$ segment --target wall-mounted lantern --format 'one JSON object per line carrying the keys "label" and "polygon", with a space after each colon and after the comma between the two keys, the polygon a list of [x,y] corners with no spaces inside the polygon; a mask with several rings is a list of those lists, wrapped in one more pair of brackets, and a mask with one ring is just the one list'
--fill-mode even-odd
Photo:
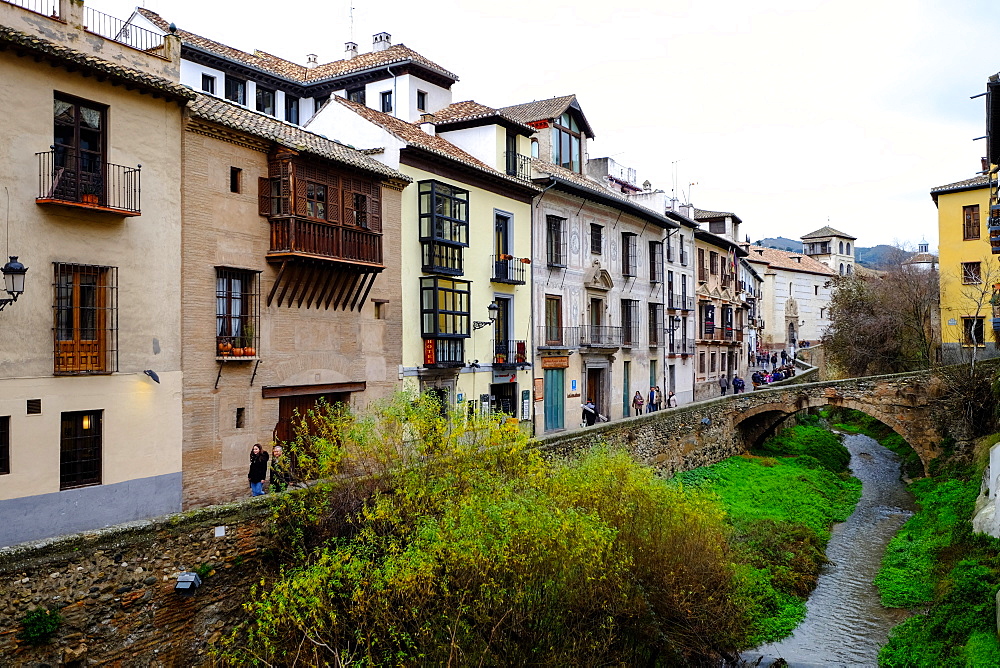
{"label": "wall-mounted lantern", "polygon": [[0,270],[3,274],[4,278],[4,286],[6,291],[11,297],[0,299],[0,311],[2,311],[6,306],[15,302],[24,291],[25,277],[28,268],[19,262],[17,256],[9,256],[9,260]]}
{"label": "wall-mounted lantern", "polygon": [[474,331],[493,324],[497,319],[500,308],[494,301],[488,308],[489,320],[487,321],[473,321],[473,327]]}

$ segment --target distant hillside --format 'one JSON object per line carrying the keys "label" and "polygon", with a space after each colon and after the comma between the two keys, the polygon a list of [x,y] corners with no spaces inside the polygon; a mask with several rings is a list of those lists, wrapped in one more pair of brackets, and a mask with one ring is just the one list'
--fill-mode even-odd
{"label": "distant hillside", "polygon": [[904,251],[893,246],[881,244],[874,247],[856,247],[855,252],[855,261],[862,266],[873,269],[880,269],[892,261],[901,261],[915,254],[909,251]]}
{"label": "distant hillside", "polygon": [[754,245],[801,253],[802,251],[802,241],[780,237],[766,238],[754,242]]}

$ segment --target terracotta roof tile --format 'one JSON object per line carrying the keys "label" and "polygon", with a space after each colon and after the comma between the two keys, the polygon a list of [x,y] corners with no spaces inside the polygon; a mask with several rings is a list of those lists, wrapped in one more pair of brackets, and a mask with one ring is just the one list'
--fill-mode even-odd
{"label": "terracotta roof tile", "polygon": [[529,133],[535,133],[535,129],[500,110],[484,105],[473,100],[467,100],[453,103],[442,109],[431,114],[430,121],[436,125],[446,126],[450,124],[495,118],[499,120],[516,126]]}
{"label": "terracotta roof tile", "polygon": [[728,212],[710,211],[694,208],[694,216],[696,220],[706,220],[714,218],[729,217],[735,217],[735,213]]}
{"label": "terracotta roof tile", "polygon": [[328,103],[338,103],[350,109],[370,122],[378,125],[408,145],[443,156],[462,163],[493,176],[530,189],[538,189],[534,185],[523,180],[510,176],[491,167],[442,137],[428,134],[417,125],[334,95]]}
{"label": "terracotta roof tile", "polygon": [[990,184],[987,175],[978,175],[972,178],[949,184],[935,187],[931,189],[931,194],[955,190],[962,190],[980,187],[986,187]]}
{"label": "terracotta roof tile", "polygon": [[748,261],[768,264],[774,267],[787,270],[833,276],[837,274],[828,267],[807,255],[752,245],[749,248]]}
{"label": "terracotta roof tile", "polygon": [[[402,44],[393,45],[382,51],[376,51],[357,55],[353,58],[334,61],[310,68],[258,50],[251,54],[184,30],[177,29],[177,33],[185,43],[300,83],[309,83],[375,67],[390,65],[406,61],[412,61],[456,81],[459,77]],[[143,8],[137,8],[139,13],[165,32],[169,30],[169,22],[153,11]]]}
{"label": "terracotta roof tile", "polygon": [[803,236],[799,239],[806,239],[821,238],[831,236],[836,236],[855,240],[857,238],[839,231],[829,226],[825,226],[817,230]]}
{"label": "terracotta roof tile", "polygon": [[563,96],[504,107],[500,109],[513,118],[521,122],[526,123],[547,119],[556,118],[563,114],[575,100],[576,96],[571,94]]}
{"label": "terracotta roof tile", "polygon": [[410,181],[408,177],[369,157],[360,151],[340,143],[261,113],[250,110],[223,99],[196,92],[196,97],[189,107],[190,112],[194,117],[216,123],[260,138],[269,140],[286,147],[380,175],[384,177]]}
{"label": "terracotta roof tile", "polygon": [[116,64],[93,55],[84,53],[42,38],[26,34],[6,26],[0,26],[0,44],[12,45],[19,49],[62,62],[71,63],[88,72],[102,74],[117,82],[134,84],[148,91],[155,91],[168,97],[180,101],[193,99],[195,94],[187,87],[158,76]]}

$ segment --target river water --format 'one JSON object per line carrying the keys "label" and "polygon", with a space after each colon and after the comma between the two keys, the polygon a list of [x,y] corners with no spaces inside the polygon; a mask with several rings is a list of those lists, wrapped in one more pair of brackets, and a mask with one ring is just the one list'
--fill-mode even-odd
{"label": "river water", "polygon": [[791,636],[780,642],[762,646],[744,653],[742,659],[752,664],[763,656],[760,666],[768,666],[780,656],[793,668],[821,667],[825,668],[877,666],[878,649],[886,642],[889,630],[909,616],[906,610],[882,608],[873,580],[878,571],[885,546],[915,509],[911,495],[900,480],[900,468],[898,456],[865,435],[843,434],[843,442],[851,454],[851,467],[855,476],[863,482],[862,496],[853,514],[843,523],[834,526],[827,548],[827,556],[831,563],[825,566],[807,603],[807,615]]}

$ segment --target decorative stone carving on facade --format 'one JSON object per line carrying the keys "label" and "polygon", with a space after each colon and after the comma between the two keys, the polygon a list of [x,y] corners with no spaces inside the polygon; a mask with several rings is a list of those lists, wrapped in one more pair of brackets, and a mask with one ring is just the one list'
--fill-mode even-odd
{"label": "decorative stone carving on facade", "polygon": [[601,267],[599,260],[593,260],[593,266],[587,272],[584,277],[584,287],[589,290],[593,290],[608,291],[614,288],[614,284],[609,272]]}

